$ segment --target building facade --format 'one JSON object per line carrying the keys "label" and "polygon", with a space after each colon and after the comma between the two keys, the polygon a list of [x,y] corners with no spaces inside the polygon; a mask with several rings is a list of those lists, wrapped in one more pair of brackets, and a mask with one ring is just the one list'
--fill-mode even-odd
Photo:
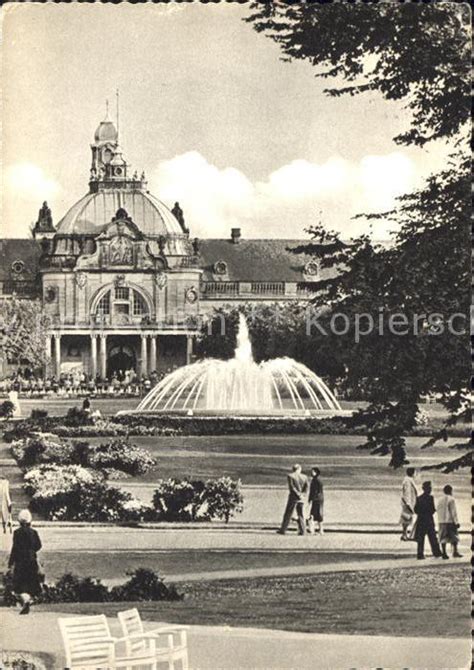
{"label": "building facade", "polygon": [[32,231],[32,239],[4,239],[0,245],[1,272],[0,286],[3,297],[40,298],[51,327],[48,340],[49,374],[54,375],[80,370],[93,377],[109,378],[120,371],[132,369],[142,376],[192,361],[197,317],[225,304],[289,300],[307,296],[308,283],[321,278],[318,265],[308,257],[293,254],[291,249],[302,241],[243,239],[239,228],[232,229],[228,239],[199,239],[191,237],[178,202],[170,209],[148,191],[145,175],[132,172],[121,151],[116,127],[107,117],[97,128],[91,148],[91,163],[88,193],[70,208],[55,227],[48,204],[44,202]]}

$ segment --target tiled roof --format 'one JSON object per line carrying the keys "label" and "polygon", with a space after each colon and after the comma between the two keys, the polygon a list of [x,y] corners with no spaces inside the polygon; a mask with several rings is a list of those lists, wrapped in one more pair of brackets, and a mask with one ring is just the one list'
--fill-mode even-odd
{"label": "tiled roof", "polygon": [[[304,243],[304,240],[284,239],[241,239],[238,243],[234,243],[229,239],[200,239],[198,245],[204,271],[203,281],[225,280],[232,281],[272,281],[299,282],[309,278],[304,276],[303,269],[312,257],[302,254],[293,254],[291,249]],[[227,274],[219,276],[214,273],[214,264],[218,261],[224,261],[227,266]],[[330,270],[323,270],[315,279],[329,276]]]}
{"label": "tiled roof", "polygon": [[[228,239],[200,239],[199,244],[200,265],[204,270],[203,281],[241,281],[298,282],[311,279],[302,272],[311,257],[303,254],[293,254],[291,249],[305,242],[301,240],[287,239],[241,239],[237,244]],[[31,239],[0,239],[0,281],[34,280],[39,267],[39,259],[41,255],[41,242]],[[224,261],[228,272],[219,275],[214,272],[214,266],[219,261]],[[23,261],[24,269],[20,276],[14,272],[11,265],[17,260]],[[328,278],[332,270],[322,270],[315,279]]]}
{"label": "tiled roof", "polygon": [[[41,246],[39,241],[32,239],[10,239],[0,239],[0,281],[19,280],[26,280],[31,281],[35,280],[39,266],[39,261],[42,251]],[[23,265],[23,269],[21,273],[17,273],[11,268],[15,261],[22,261]]]}

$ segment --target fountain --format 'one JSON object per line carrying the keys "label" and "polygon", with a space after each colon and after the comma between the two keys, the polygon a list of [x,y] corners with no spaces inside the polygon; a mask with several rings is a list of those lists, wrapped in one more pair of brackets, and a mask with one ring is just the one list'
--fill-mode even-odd
{"label": "fountain", "polygon": [[133,414],[178,414],[260,416],[290,415],[307,416],[319,415],[328,416],[345,414],[334,395],[320,377],[304,365],[290,358],[284,357],[256,363],[253,357],[247,324],[244,316],[240,314],[236,348],[234,358],[230,360],[206,359],[180,368],[168,375],[156,385],[140,403]]}

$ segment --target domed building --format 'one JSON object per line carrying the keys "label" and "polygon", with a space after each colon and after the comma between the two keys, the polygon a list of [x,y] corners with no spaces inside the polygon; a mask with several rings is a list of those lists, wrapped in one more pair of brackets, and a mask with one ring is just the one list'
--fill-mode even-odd
{"label": "domed building", "polygon": [[79,369],[94,377],[108,377],[131,368],[142,375],[190,362],[193,354],[193,340],[198,316],[224,304],[254,301],[290,300],[306,294],[307,282],[318,279],[319,269],[312,260],[290,252],[299,240],[244,240],[238,227],[233,229],[228,239],[191,239],[181,208],[177,202],[171,209],[148,191],[145,175],[132,170],[122,154],[116,125],[107,116],[97,127],[91,147],[91,162],[88,192],[66,212],[56,225],[46,201],[41,208],[30,240],[1,240],[0,247],[2,262],[0,289],[4,298],[14,294],[29,298],[40,297],[51,324],[50,336],[51,362],[49,373],[54,375]]}

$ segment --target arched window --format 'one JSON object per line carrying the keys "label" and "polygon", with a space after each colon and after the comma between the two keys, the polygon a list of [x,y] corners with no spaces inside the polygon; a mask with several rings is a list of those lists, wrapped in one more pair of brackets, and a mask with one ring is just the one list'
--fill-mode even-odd
{"label": "arched window", "polygon": [[129,321],[131,317],[141,317],[149,315],[149,309],[146,301],[142,294],[137,290],[121,286],[108,291],[100,298],[95,311],[97,316],[102,317],[111,315],[121,323],[125,323]]}
{"label": "arched window", "polygon": [[133,298],[133,316],[143,316],[148,314],[148,309],[145,301],[138,291],[134,290],[132,291]]}
{"label": "arched window", "polygon": [[109,290],[100,300],[97,306],[96,313],[100,316],[105,316],[110,314],[111,300],[110,301],[111,296]]}

